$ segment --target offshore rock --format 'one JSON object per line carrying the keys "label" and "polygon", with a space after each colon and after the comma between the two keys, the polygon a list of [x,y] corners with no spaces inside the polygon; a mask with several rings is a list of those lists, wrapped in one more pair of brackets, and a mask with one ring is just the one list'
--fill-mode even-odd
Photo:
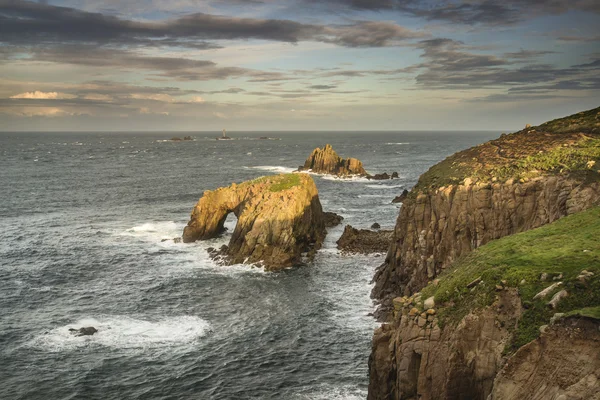
{"label": "offshore rock", "polygon": [[409,193],[408,190],[405,189],[400,195],[395,197],[392,201],[392,203],[403,203],[406,199],[407,198]]}
{"label": "offshore rock", "polygon": [[343,159],[334,151],[331,145],[327,144],[323,149],[317,148],[314,150],[305,162],[304,165],[299,168],[300,171],[310,170],[316,173],[321,173],[335,175],[340,177],[359,176],[366,176],[368,175],[363,166],[362,162],[355,158],[351,158]]}
{"label": "offshore rock", "polygon": [[238,220],[228,246],[220,251],[224,264],[249,263],[262,263],[266,270],[278,270],[299,263],[303,252],[314,253],[321,245],[326,233],[323,213],[314,181],[308,174],[299,174],[295,173],[269,176],[205,192],[194,208],[189,221],[183,232],[183,241],[187,243],[216,237],[224,231],[224,223],[229,213],[234,213]]}
{"label": "offshore rock", "polygon": [[342,222],[344,218],[341,216],[335,213],[331,212],[324,212],[324,219],[325,227],[334,227],[338,225]]}
{"label": "offshore rock", "polygon": [[93,335],[99,331],[96,328],[92,327],[83,327],[78,329],[70,328],[69,331],[72,335],[77,336],[89,336]]}
{"label": "offshore rock", "polygon": [[363,229],[358,230],[347,224],[343,233],[336,243],[337,243],[337,248],[343,252],[352,253],[368,254],[373,253],[383,253],[387,251],[392,237],[392,230],[381,230],[375,231]]}

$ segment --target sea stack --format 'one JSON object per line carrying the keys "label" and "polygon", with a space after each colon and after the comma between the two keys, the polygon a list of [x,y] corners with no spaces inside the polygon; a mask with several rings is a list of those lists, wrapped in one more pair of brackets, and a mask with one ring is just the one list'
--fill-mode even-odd
{"label": "sea stack", "polygon": [[300,171],[310,170],[313,172],[318,173],[329,174],[341,177],[358,176],[367,176],[367,172],[365,170],[361,161],[355,158],[351,158],[343,159],[335,152],[330,144],[326,144],[324,148],[316,148],[311,154],[305,162],[304,165],[299,168]]}
{"label": "sea stack", "polygon": [[238,220],[229,244],[221,252],[222,260],[225,264],[248,263],[260,263],[268,270],[274,271],[291,266],[300,262],[302,253],[314,253],[321,245],[326,233],[323,213],[315,183],[308,174],[294,173],[263,177],[211,191],[206,191],[193,209],[190,220],[183,233],[183,241],[187,243],[214,238],[224,231],[224,223],[229,213],[234,213]]}

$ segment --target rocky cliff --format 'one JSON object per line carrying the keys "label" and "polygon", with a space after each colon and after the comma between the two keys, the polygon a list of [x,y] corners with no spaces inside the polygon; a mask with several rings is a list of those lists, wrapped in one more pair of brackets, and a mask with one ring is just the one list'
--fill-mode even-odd
{"label": "rocky cliff", "polygon": [[319,148],[316,148],[307,159],[304,164],[298,170],[311,170],[312,172],[330,174],[342,177],[355,176],[367,176],[367,172],[365,170],[361,161],[355,158],[351,158],[343,159],[334,151],[331,145],[327,144],[323,149]]}
{"label": "rocky cliff", "polygon": [[[387,322],[375,333],[369,366],[370,376],[369,399],[484,399],[493,394],[493,399],[538,398],[516,395],[533,392],[533,387],[553,398],[560,399],[586,387],[595,388],[597,376],[579,365],[571,354],[563,358],[573,373],[559,384],[553,380],[556,376],[542,366],[544,336],[539,334],[562,314],[600,305],[600,247],[596,238],[600,229],[600,208],[592,208],[600,202],[600,107],[511,134],[458,153],[431,168],[404,199],[385,261],[376,271],[373,297],[380,301],[379,317]],[[586,340],[575,334],[579,349],[591,349],[598,344],[596,339]],[[563,328],[555,327],[548,332],[558,332],[553,345],[558,346],[558,337],[566,338]],[[533,356],[517,356],[531,342]],[[498,376],[508,359],[515,362],[509,371]],[[597,317],[592,324],[600,325]]]}
{"label": "rocky cliff", "polygon": [[384,263],[376,273],[373,297],[383,302],[382,310],[389,309],[393,297],[402,294],[409,294],[420,289],[460,256],[492,240],[538,227],[600,203],[600,108],[589,111],[510,134],[458,153],[436,165],[423,175],[404,201],[396,225],[393,239]]}
{"label": "rocky cliff", "polygon": [[230,264],[246,262],[251,263],[262,263],[267,270],[276,270],[290,266],[300,261],[301,253],[320,248],[325,235],[324,218],[316,187],[311,177],[306,174],[296,173],[264,177],[212,191],[206,191],[193,209],[190,220],[184,230],[183,239],[185,243],[214,238],[224,231],[224,223],[229,213],[234,213],[237,218],[237,223],[228,246],[221,252],[226,263]]}
{"label": "rocky cliff", "polygon": [[369,366],[370,376],[369,399],[478,399],[482,400],[533,399],[588,399],[600,391],[600,378],[598,371],[600,345],[600,244],[596,238],[600,228],[600,207],[595,207],[540,228],[494,241],[461,258],[418,293],[393,299],[393,311],[385,324],[375,332]]}

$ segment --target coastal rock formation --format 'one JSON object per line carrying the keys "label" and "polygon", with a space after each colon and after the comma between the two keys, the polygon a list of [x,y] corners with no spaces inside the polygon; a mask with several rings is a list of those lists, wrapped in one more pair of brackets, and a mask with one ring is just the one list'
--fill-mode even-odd
{"label": "coastal rock formation", "polygon": [[405,189],[400,195],[395,197],[392,201],[392,203],[403,203],[406,199],[407,198],[409,193],[408,190]]}
{"label": "coastal rock formation", "polygon": [[321,173],[330,174],[342,177],[357,176],[367,176],[367,172],[365,170],[361,161],[355,158],[351,158],[343,159],[334,151],[331,145],[327,144],[323,149],[317,148],[314,150],[305,162],[304,165],[299,168],[300,171],[309,170],[316,173]]}
{"label": "coastal rock formation", "polygon": [[341,216],[335,213],[331,212],[324,212],[324,221],[325,227],[334,227],[338,225],[342,222],[344,218]]}
{"label": "coastal rock formation", "polygon": [[318,173],[334,175],[340,177],[347,177],[356,176],[365,177],[371,180],[385,180],[397,178],[399,177],[397,172],[393,172],[390,176],[386,173],[371,175],[366,172],[361,161],[355,158],[351,158],[343,159],[334,151],[331,145],[327,144],[324,148],[316,148],[307,159],[304,164],[298,168],[298,171],[310,171]]}
{"label": "coastal rock formation", "polygon": [[[572,340],[577,352],[597,357],[598,343],[597,335],[586,340],[584,327],[568,328],[551,324],[555,317],[592,307],[587,313],[594,316],[596,333],[600,324],[599,263],[591,257],[580,263],[576,258],[600,249],[595,238],[600,224],[600,184],[600,112],[599,108],[511,134],[458,153],[430,168],[404,200],[385,262],[377,269],[372,295],[381,302],[377,316],[386,322],[375,332],[369,366],[369,399],[486,399],[548,398],[553,399],[594,398],[598,377],[596,363],[589,368],[578,364],[576,352],[559,350]],[[554,309],[547,305],[550,298],[563,298]],[[553,285],[544,298],[534,296]]]}
{"label": "coastal rock formation", "polygon": [[363,229],[358,230],[347,224],[343,233],[336,243],[337,243],[337,248],[343,252],[352,253],[368,254],[373,253],[383,253],[387,251],[392,237],[392,230],[383,230],[375,231]]}
{"label": "coastal rock formation", "polygon": [[577,317],[563,319],[546,329],[539,338],[522,347],[510,358],[496,377],[489,400],[522,399],[547,399],[600,400],[600,321]]}
{"label": "coastal rock formation", "polygon": [[89,336],[93,335],[99,331],[96,328],[92,327],[83,327],[78,329],[70,328],[69,331],[72,335],[77,336]]}
{"label": "coastal rock formation", "polygon": [[404,201],[395,227],[393,239],[384,264],[376,271],[373,297],[384,302],[384,307],[391,307],[391,298],[419,290],[458,257],[492,240],[538,227],[600,203],[600,172],[596,166],[600,160],[600,134],[580,132],[600,131],[600,113],[599,108],[585,113],[583,117],[579,114],[502,137],[458,153],[432,167],[423,175]]}
{"label": "coastal rock formation", "polygon": [[294,173],[264,177],[212,191],[206,191],[195,206],[190,219],[183,233],[183,241],[187,243],[216,237],[223,232],[225,219],[229,213],[234,213],[238,220],[227,248],[221,253],[225,256],[222,260],[228,264],[243,263],[262,263],[267,270],[277,270],[288,267],[300,262],[301,253],[313,251],[320,247],[325,235],[324,218],[316,187],[311,177],[307,174]]}
{"label": "coastal rock formation", "polygon": [[492,306],[482,310],[476,310],[468,314],[456,325],[440,327],[435,309],[420,310],[415,307],[415,302],[408,299],[399,299],[394,302],[395,310],[395,318],[392,324],[385,324],[375,331],[371,356],[369,360],[370,380],[368,399],[372,400],[395,399],[419,399],[424,400],[447,399],[474,399],[485,400],[492,388],[496,374],[502,362],[504,346],[510,338],[510,331],[514,329],[521,312],[521,304],[516,290],[503,291]]}

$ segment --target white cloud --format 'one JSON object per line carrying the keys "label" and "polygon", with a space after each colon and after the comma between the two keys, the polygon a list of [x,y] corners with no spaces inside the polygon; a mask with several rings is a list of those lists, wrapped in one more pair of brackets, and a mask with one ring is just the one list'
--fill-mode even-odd
{"label": "white cloud", "polygon": [[198,96],[195,96],[188,102],[193,103],[203,103],[205,101],[202,97]]}
{"label": "white cloud", "polygon": [[72,99],[78,96],[69,94],[57,92],[50,92],[35,91],[22,93],[16,95],[10,96],[10,98],[17,99],[42,99],[46,100],[53,99]]}
{"label": "white cloud", "polygon": [[109,102],[113,100],[114,99],[110,96],[104,94],[92,93],[84,96],[83,99],[87,100],[98,101],[102,101]]}
{"label": "white cloud", "polygon": [[132,99],[143,100],[159,101],[160,102],[172,103],[176,101],[171,95],[167,94],[162,94],[158,93],[160,94],[131,94],[130,96]]}

